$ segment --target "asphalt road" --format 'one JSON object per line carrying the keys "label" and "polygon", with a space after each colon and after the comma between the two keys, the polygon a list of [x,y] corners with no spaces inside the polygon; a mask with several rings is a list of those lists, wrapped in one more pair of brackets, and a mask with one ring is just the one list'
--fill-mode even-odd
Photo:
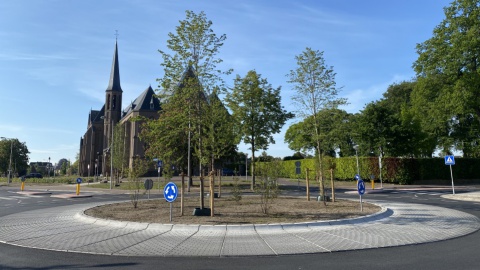
{"label": "asphalt road", "polygon": [[[204,258],[186,257],[178,258],[156,257],[129,257],[96,255],[49,251],[25,248],[0,243],[0,269],[136,269],[287,269],[417,269],[480,269],[478,251],[480,240],[480,231],[472,234],[458,238],[439,242],[416,245],[365,250],[301,255],[262,257],[220,257]],[[43,208],[91,202],[118,200],[129,200],[128,194],[96,194],[89,198],[63,199],[46,196],[25,196],[17,194],[7,187],[0,187],[0,218],[10,214]],[[367,194],[362,198],[366,201],[373,199],[426,204],[450,208],[466,212],[480,217],[480,202],[455,201],[441,198],[440,195],[450,193],[449,189],[441,190],[426,190],[391,191],[375,194]],[[358,199],[357,195],[344,194],[344,190],[337,190],[337,197]],[[295,188],[291,188],[289,194],[304,194]]]}

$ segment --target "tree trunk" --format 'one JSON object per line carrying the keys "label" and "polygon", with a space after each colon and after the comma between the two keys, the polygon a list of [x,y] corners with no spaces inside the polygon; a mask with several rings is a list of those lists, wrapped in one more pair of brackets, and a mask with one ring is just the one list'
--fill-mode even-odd
{"label": "tree trunk", "polygon": [[[255,187],[255,162],[254,164],[255,156],[255,140],[256,139],[252,138],[251,149],[252,153],[251,158],[251,176],[252,174],[251,190],[253,191]],[[246,166],[248,166],[247,163]]]}
{"label": "tree trunk", "polygon": [[317,146],[319,162],[319,169],[318,173],[319,179],[319,194],[323,200],[324,205],[326,206],[325,195],[324,185],[323,176],[322,156],[322,152],[320,148],[320,144],[318,140],[317,142]]}
{"label": "tree trunk", "polygon": [[[255,161],[254,163],[255,157],[255,152],[256,151],[252,150],[251,162],[251,176],[252,174],[251,190],[253,191],[255,187]],[[253,143],[252,145],[252,149],[253,149]]]}

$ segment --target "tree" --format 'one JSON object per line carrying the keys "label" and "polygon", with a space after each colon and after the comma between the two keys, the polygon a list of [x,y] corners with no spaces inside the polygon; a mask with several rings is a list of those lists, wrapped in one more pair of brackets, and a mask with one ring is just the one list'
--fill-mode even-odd
{"label": "tree", "polygon": [[[317,113],[317,118],[320,128],[320,136],[322,149],[322,153],[334,157],[337,155],[337,150],[339,150],[339,155],[342,156],[346,154],[351,156],[352,152],[348,149],[352,149],[353,141],[351,135],[350,121],[351,115],[346,112],[346,111],[338,109],[323,109]],[[310,152],[316,149],[316,145],[314,129],[314,116],[309,116],[301,122],[291,125],[287,130],[285,136],[285,141],[289,146],[290,149],[301,152]]]}
{"label": "tree", "polygon": [[259,150],[267,150],[269,145],[275,142],[272,135],[278,133],[287,120],[293,118],[293,114],[286,111],[281,104],[280,87],[273,89],[266,79],[261,78],[261,75],[252,70],[242,79],[238,74],[234,82],[234,87],[232,92],[227,94],[226,99],[228,105],[231,110],[237,129],[237,134],[243,142],[250,145],[252,163],[251,168],[252,179],[251,188],[253,190],[255,186],[255,152]]}
{"label": "tree", "polygon": [[297,114],[304,119],[311,116],[313,119],[311,127],[311,132],[319,161],[319,166],[318,173],[320,184],[320,196],[325,197],[323,174],[322,173],[323,168],[322,159],[323,153],[320,120],[318,116],[319,111],[326,108],[335,108],[339,105],[346,103],[346,100],[337,97],[339,89],[336,85],[335,78],[335,74],[332,67],[327,66],[323,57],[323,52],[313,50],[307,47],[305,51],[295,57],[297,64],[297,68],[288,74],[289,80],[288,82],[292,84],[296,94],[293,99],[297,106]]}
{"label": "tree", "polygon": [[[423,129],[436,136],[438,145],[446,152],[455,144],[461,149],[478,140],[478,138],[470,138],[454,130],[461,125],[462,131],[471,133],[476,126],[468,127],[468,123],[480,122],[480,75],[479,71],[480,61],[480,40],[477,35],[480,28],[480,6],[477,0],[455,0],[448,7],[444,8],[445,18],[433,31],[433,36],[417,46],[418,57],[413,66],[416,72],[418,82],[412,95],[416,115],[421,121]],[[465,139],[472,139],[473,141],[461,141]]]}
{"label": "tree", "polygon": [[217,94],[217,89],[214,89],[214,91],[209,98],[209,106],[207,106],[207,112],[206,116],[209,120],[209,126],[207,131],[208,137],[208,142],[207,152],[210,153],[211,159],[211,170],[214,172],[215,160],[230,155],[235,152],[238,141],[235,135],[232,117],[220,99]]}
{"label": "tree", "polygon": [[395,136],[394,131],[400,124],[399,119],[395,118],[392,111],[389,110],[386,106],[382,106],[382,102],[372,102],[366,105],[357,118],[356,125],[357,134],[356,142],[361,146],[360,149],[365,155],[370,155],[381,149],[383,155],[385,155],[385,150],[389,156],[395,155],[392,152],[390,147],[394,145],[395,141],[394,136]]}
{"label": "tree", "polygon": [[[167,47],[174,53],[171,54],[165,51],[159,50],[164,60],[162,64],[165,73],[163,78],[158,79],[161,89],[160,94],[167,102],[171,98],[178,89],[178,83],[181,81],[185,94],[179,102],[182,102],[188,110],[183,110],[177,113],[182,114],[177,117],[183,119],[184,123],[190,123],[188,130],[189,137],[194,137],[193,146],[201,167],[207,163],[209,159],[206,150],[208,143],[204,143],[209,135],[205,132],[212,123],[205,115],[206,110],[205,105],[206,98],[213,94],[213,89],[217,89],[218,92],[223,92],[225,88],[224,76],[230,74],[232,70],[221,70],[216,66],[224,61],[217,56],[226,38],[225,34],[217,36],[212,29],[212,22],[208,20],[204,12],[197,14],[192,11],[186,10],[186,20],[180,21],[180,25],[176,27],[176,33],[169,33],[169,40],[167,40]],[[188,79],[183,75],[193,73]],[[191,184],[191,177],[188,182]],[[188,72],[184,72],[186,67]]]}
{"label": "tree", "polygon": [[28,165],[28,154],[30,153],[27,147],[25,142],[21,142],[17,139],[10,139],[2,138],[0,141],[0,171],[4,174],[8,174],[9,167],[11,163],[12,177],[13,173],[26,172]]}
{"label": "tree", "polygon": [[126,140],[127,136],[128,136],[125,124],[118,124],[114,126],[113,145],[112,144],[113,152],[113,169],[116,171],[117,181],[120,177],[120,175],[125,175],[128,167],[128,160]]}
{"label": "tree", "polygon": [[203,87],[207,94],[211,94],[213,89],[216,87],[222,91],[225,89],[223,76],[230,74],[233,70],[222,71],[216,66],[224,61],[216,57],[226,38],[225,34],[218,37],[211,28],[213,22],[207,19],[206,15],[203,11],[197,14],[192,11],[186,10],[186,20],[180,21],[180,25],[176,27],[176,33],[168,33],[167,47],[175,54],[172,55],[164,51],[159,50],[164,61],[161,65],[164,67],[165,74],[163,78],[159,79],[160,85],[165,92],[174,91],[184,71],[187,66],[192,66]]}
{"label": "tree", "polygon": [[133,191],[133,192],[130,196],[132,204],[134,208],[137,208],[138,203],[140,196],[140,191],[142,187],[142,182],[140,176],[144,175],[148,170],[148,161],[145,159],[143,159],[138,156],[134,156],[133,159],[133,165],[131,169],[127,171],[129,171],[129,182]]}

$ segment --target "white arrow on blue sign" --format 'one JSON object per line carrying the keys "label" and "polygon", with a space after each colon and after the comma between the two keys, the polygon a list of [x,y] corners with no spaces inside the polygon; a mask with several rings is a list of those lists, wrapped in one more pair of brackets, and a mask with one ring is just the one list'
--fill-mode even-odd
{"label": "white arrow on blue sign", "polygon": [[455,165],[455,160],[453,155],[447,155],[449,156],[445,156],[445,165]]}
{"label": "white arrow on blue sign", "polygon": [[170,182],[166,184],[164,188],[164,196],[167,202],[173,202],[177,198],[178,190],[178,189],[175,183],[171,182]]}
{"label": "white arrow on blue sign", "polygon": [[357,184],[357,187],[359,195],[363,195],[365,192],[365,185],[363,180],[359,180]]}

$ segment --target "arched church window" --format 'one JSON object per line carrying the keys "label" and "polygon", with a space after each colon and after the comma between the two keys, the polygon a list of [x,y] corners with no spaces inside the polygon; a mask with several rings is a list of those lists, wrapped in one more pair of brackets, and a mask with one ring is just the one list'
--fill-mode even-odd
{"label": "arched church window", "polygon": [[107,98],[107,110],[111,109],[110,108],[110,96],[108,93]]}
{"label": "arched church window", "polygon": [[112,106],[112,110],[115,109],[116,105],[116,95],[113,95]]}

